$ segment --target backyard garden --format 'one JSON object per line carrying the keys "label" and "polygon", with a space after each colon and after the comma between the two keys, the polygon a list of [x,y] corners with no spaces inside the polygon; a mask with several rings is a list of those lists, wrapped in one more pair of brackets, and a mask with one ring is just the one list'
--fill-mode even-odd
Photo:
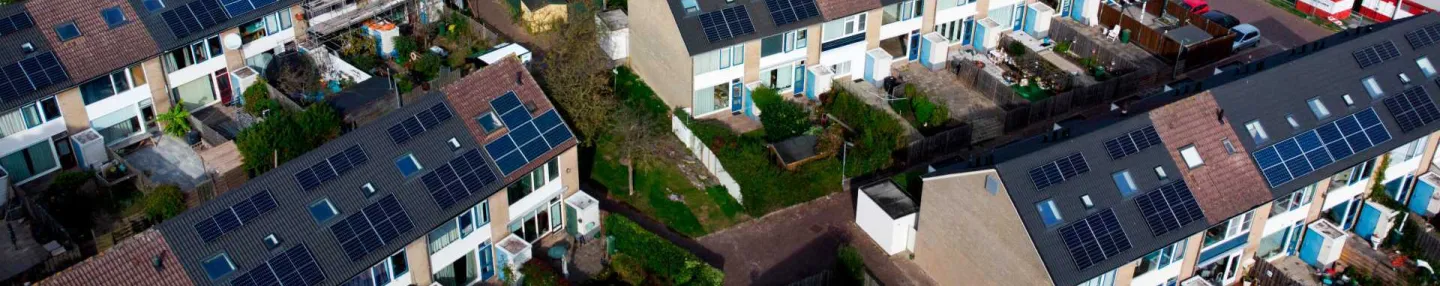
{"label": "backyard garden", "polygon": [[943,130],[955,123],[950,117],[950,109],[942,102],[936,100],[929,94],[918,89],[914,84],[906,83],[900,87],[901,91],[897,93],[899,99],[890,101],[890,108],[907,121],[906,122],[924,134],[932,134]]}
{"label": "backyard garden", "polygon": [[1073,80],[1072,76],[1044,59],[1019,41],[1009,40],[1004,49],[1004,53],[1008,56],[1008,60],[1002,62],[1001,66],[1005,71],[1003,76],[1006,81],[1012,83],[1011,88],[1020,96],[1030,101],[1038,101],[1068,90],[1072,87]]}
{"label": "backyard garden", "polygon": [[185,196],[178,187],[170,185],[143,187],[132,181],[108,186],[99,182],[93,174],[80,171],[67,171],[56,174],[54,180],[40,196],[40,202],[71,235],[82,241],[93,238],[102,249],[134,233],[179,214],[187,208]]}
{"label": "backyard garden", "polygon": [[607,215],[604,223],[607,236],[613,237],[610,247],[614,249],[610,264],[611,274],[620,280],[631,285],[722,285],[725,276],[722,271],[708,264],[692,253],[644,229],[633,221],[617,215]]}
{"label": "backyard garden", "polygon": [[398,27],[400,35],[392,38],[394,49],[392,54],[384,54],[377,50],[376,37],[357,30],[342,35],[332,45],[339,53],[339,57],[357,68],[370,74],[383,75],[393,71],[395,78],[400,79],[395,83],[397,88],[403,95],[418,87],[424,87],[430,82],[446,72],[471,69],[475,67],[469,59],[485,52],[490,46],[490,39],[485,38],[474,20],[457,12],[454,12],[434,23],[426,24],[405,24]]}
{"label": "backyard garden", "polygon": [[242,157],[244,170],[253,177],[261,174],[283,163],[300,156],[340,135],[343,122],[339,114],[332,108],[325,104],[313,104],[299,111],[282,108],[276,100],[270,97],[266,84],[262,82],[246,89],[242,95],[245,99],[244,111],[254,114],[261,114],[263,110],[270,110],[264,120],[256,123],[240,131],[235,140],[236,146]]}

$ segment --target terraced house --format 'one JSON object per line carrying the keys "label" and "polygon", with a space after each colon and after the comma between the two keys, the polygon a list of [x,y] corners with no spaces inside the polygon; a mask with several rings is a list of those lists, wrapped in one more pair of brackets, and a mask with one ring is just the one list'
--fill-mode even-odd
{"label": "terraced house", "polygon": [[518,265],[530,259],[532,245],[550,245],[567,238],[591,238],[599,228],[598,201],[578,191],[577,139],[517,59],[508,59],[464,78],[442,90],[432,92],[370,124],[358,128],[227,193],[120,244],[110,251],[53,276],[41,284],[74,285],[104,285],[109,277],[124,277],[149,284],[204,285],[466,285],[480,281],[497,281],[505,265]]}
{"label": "terraced house", "polygon": [[697,118],[733,114],[756,115],[747,92],[761,85],[778,89],[787,94],[815,96],[828,90],[831,80],[883,80],[892,64],[940,61],[945,59],[925,59],[928,49],[969,49],[982,51],[997,48],[1001,37],[1044,38],[1052,18],[1062,16],[1081,20],[1094,18],[1102,1],[1060,1],[1058,10],[1043,2],[1017,0],[775,0],[753,1],[687,0],[646,0],[630,2],[631,40],[631,65],[657,92],[663,100],[674,106],[688,108]]}
{"label": "terraced house", "polygon": [[[1395,22],[1345,31],[1292,52],[1224,71],[1235,74],[1233,81],[1189,95],[1169,91],[1122,104],[1120,110],[1060,124],[1057,132],[1009,144],[988,157],[941,167],[925,177],[922,204],[907,248],[920,268],[941,284],[1176,285],[1233,285],[1258,264],[1310,266],[1299,273],[1262,272],[1317,284],[1314,272],[1334,264],[1345,249],[1383,240],[1406,212],[1427,216],[1435,215],[1436,142],[1440,140],[1440,113],[1433,102],[1440,85],[1430,55],[1440,55],[1440,15],[1427,14]],[[1375,183],[1404,208],[1388,207],[1367,195]]]}
{"label": "terraced house", "polygon": [[[303,34],[293,27],[304,24],[296,18],[298,0],[107,0],[97,1],[65,0],[34,0],[0,6],[0,42],[11,47],[0,53],[5,81],[0,86],[0,107],[7,111],[0,118],[0,163],[11,182],[21,184],[60,169],[105,162],[104,151],[85,151],[132,144],[156,129],[155,116],[176,104],[192,110],[231,100],[242,87],[240,78],[231,72],[266,63],[269,57]],[[238,48],[222,48],[222,35],[237,34],[242,39]],[[94,130],[98,135],[72,140],[72,136]]]}

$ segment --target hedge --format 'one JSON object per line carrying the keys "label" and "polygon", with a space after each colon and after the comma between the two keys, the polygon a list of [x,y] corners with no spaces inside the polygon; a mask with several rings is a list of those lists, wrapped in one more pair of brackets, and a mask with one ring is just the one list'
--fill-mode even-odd
{"label": "hedge", "polygon": [[761,111],[760,120],[765,132],[767,141],[774,142],[790,138],[804,133],[813,126],[809,120],[809,113],[804,107],[797,103],[784,100],[776,90],[766,87],[759,87],[751,94],[756,105]]}
{"label": "hedge", "polygon": [[640,264],[650,273],[674,285],[723,285],[724,274],[720,270],[710,266],[702,261],[695,255],[644,229],[634,222],[626,218],[616,215],[610,215],[605,218],[605,226],[607,234],[614,237],[613,246],[618,253],[640,260]]}

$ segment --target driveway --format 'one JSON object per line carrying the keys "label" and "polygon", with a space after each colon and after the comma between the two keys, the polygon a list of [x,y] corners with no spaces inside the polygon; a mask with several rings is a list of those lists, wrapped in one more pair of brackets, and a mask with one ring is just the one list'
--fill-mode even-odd
{"label": "driveway", "polygon": [[829,270],[835,262],[838,248],[845,243],[857,246],[862,254],[871,274],[886,285],[919,285],[918,268],[904,268],[909,261],[902,258],[893,259],[885,254],[854,225],[853,199],[851,192],[840,192],[802,204],[778,211],[757,219],[699,238],[700,243],[723,258],[726,285],[784,285]]}
{"label": "driveway", "polygon": [[1262,37],[1277,45],[1287,49],[1320,39],[1333,33],[1333,32],[1292,14],[1287,11],[1272,5],[1262,0],[1209,0],[1210,8],[1232,15],[1242,22],[1253,25],[1261,31]]}

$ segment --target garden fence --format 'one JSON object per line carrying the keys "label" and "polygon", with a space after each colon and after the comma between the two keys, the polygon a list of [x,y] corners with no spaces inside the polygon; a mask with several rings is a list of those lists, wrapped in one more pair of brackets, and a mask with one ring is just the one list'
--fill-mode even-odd
{"label": "garden fence", "polygon": [[717,179],[721,185],[725,187],[730,195],[735,198],[737,202],[744,203],[743,197],[740,186],[723,167],[720,161],[713,151],[705,144],[704,140],[694,134],[684,123],[681,118],[672,115],[671,129],[675,135],[691,152],[696,157],[709,173]]}
{"label": "garden fence", "polygon": [[968,124],[962,124],[947,130],[925,137],[920,140],[910,142],[906,148],[898,152],[897,165],[911,165],[917,162],[927,162],[936,158],[956,154],[971,147],[972,127]]}
{"label": "garden fence", "polygon": [[[1200,15],[1187,13],[1184,8],[1167,0],[1149,0],[1143,12],[1155,20],[1166,19],[1173,19],[1175,23],[1161,27],[1153,27],[1125,13],[1122,9],[1131,9],[1136,7],[1125,8],[1114,5],[1100,5],[1099,18],[1100,26],[1108,28],[1117,27],[1129,31],[1129,41],[1168,62],[1175,63],[1177,70],[1183,70],[1191,66],[1204,66],[1229,56],[1233,53],[1232,45],[1235,34],[1227,28],[1215,23]],[[1195,26],[1213,37],[1197,43],[1181,43],[1166,36],[1168,31],[1186,25]]]}

